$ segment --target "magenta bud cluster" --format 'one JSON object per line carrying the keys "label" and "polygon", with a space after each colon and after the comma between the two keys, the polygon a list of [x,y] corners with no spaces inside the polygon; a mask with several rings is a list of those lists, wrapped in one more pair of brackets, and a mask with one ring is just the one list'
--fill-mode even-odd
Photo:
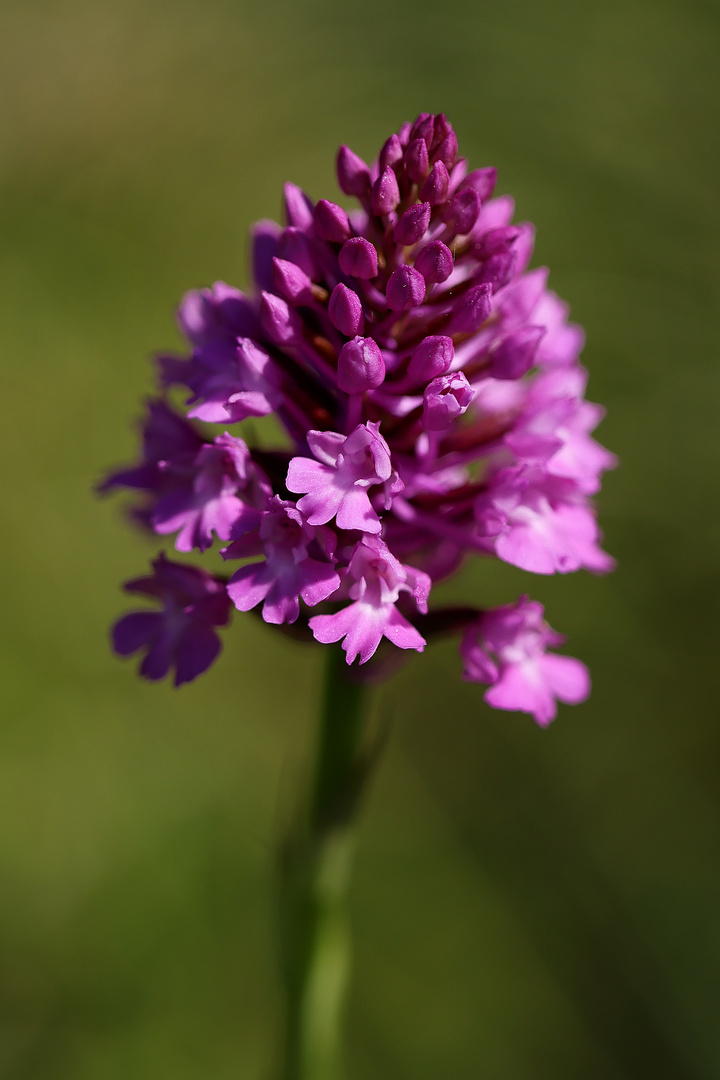
{"label": "magenta bud cluster", "polygon": [[[464,678],[487,685],[485,700],[495,708],[525,710],[544,726],[555,716],[557,702],[578,703],[589,694],[589,676],[581,661],[549,651],[563,641],[545,622],[542,606],[526,597],[499,608],[433,606],[432,588],[474,557],[493,557],[531,573],[606,572],[614,565],[601,546],[592,499],[615,458],[590,436],[603,411],[585,400],[586,374],[579,361],[584,334],[568,320],[568,307],[548,288],[545,268],[530,269],[534,232],[529,223],[513,224],[513,199],[494,195],[498,174],[491,166],[470,171],[446,117],[423,113],[388,137],[370,164],[345,145],[337,153],[337,178],[342,195],[358,202],[352,211],[325,197],[316,201],[291,182],[283,187],[283,225],[263,220],[252,229],[253,290],[247,294],[223,282],[185,295],[177,317],[190,353],[158,357],[159,394],[147,405],[139,461],[108,476],[101,488],[135,491],[134,519],[184,553],[220,547],[216,573],[159,555],[149,576],[128,582],[126,589],[156,604],[122,616],[112,634],[119,655],[141,654],[140,674],[154,680],[173,673],[176,685],[194,679],[215,661],[231,610],[256,611],[267,624],[293,627],[321,644],[341,643],[347,657],[376,678],[395,657],[422,650],[437,633],[458,633]],[[272,414],[285,435],[275,448],[253,444],[254,424]]]}

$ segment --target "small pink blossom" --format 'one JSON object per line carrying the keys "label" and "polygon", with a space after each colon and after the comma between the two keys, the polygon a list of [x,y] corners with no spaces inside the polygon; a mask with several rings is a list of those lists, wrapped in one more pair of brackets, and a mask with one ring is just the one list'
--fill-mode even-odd
{"label": "small pink blossom", "polygon": [[548,645],[562,645],[564,638],[550,628],[543,618],[544,610],[542,605],[523,596],[515,604],[487,611],[465,630],[460,647],[466,680],[492,684],[484,699],[495,708],[524,711],[532,714],[541,726],[549,724],[557,714],[556,699],[569,704],[581,703],[590,694],[590,680],[586,666],[573,658],[545,652]]}
{"label": "small pink blossom", "polygon": [[307,493],[296,503],[311,525],[322,525],[336,518],[338,527],[377,534],[381,531],[380,519],[369,498],[368,489],[375,485],[383,485],[385,509],[389,509],[393,496],[402,490],[402,485],[392,467],[390,448],[379,432],[380,423],[360,424],[348,437],[333,431],[310,431],[306,440],[316,459],[296,457],[290,461],[286,484],[292,493]]}
{"label": "small pink blossom", "polygon": [[400,563],[380,539],[369,536],[357,543],[347,569],[345,587],[353,603],[334,614],[313,616],[308,622],[317,641],[328,643],[342,640],[348,663],[352,663],[356,657],[360,656],[360,664],[366,663],[375,653],[383,636],[401,649],[414,649],[422,653],[426,643],[424,638],[401,613],[396,606],[402,592],[412,596],[419,611],[426,612],[431,580],[426,573]]}

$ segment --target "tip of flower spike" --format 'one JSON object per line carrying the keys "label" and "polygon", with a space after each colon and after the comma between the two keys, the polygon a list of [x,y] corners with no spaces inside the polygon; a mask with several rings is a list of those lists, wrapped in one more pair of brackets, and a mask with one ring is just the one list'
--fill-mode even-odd
{"label": "tip of flower spike", "polygon": [[448,136],[455,134],[452,126],[443,113],[439,113],[434,116],[433,135],[431,149],[434,153]]}
{"label": "tip of flower spike", "polygon": [[421,138],[416,138],[409,145],[405,153],[404,158],[405,167],[408,178],[415,184],[420,184],[424,181],[428,174],[430,166],[428,150],[425,140]]}
{"label": "tip of flower spike", "polygon": [[398,134],[392,134],[383,146],[378,159],[380,171],[382,172],[388,167],[394,167],[403,159],[403,148]]}
{"label": "tip of flower spike", "polygon": [[451,129],[432,154],[433,160],[442,162],[448,171],[452,169],[456,161],[458,150],[458,141],[455,132]]}
{"label": "tip of flower spike", "polygon": [[415,139],[422,139],[426,144],[429,151],[433,140],[435,120],[434,115],[427,113],[421,113],[414,122],[410,133],[410,139],[411,143]]}

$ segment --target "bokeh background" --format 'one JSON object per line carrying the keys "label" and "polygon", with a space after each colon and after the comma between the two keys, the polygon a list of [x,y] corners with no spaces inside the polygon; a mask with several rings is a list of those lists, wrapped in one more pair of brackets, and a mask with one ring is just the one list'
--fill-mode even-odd
{"label": "bokeh background", "polygon": [[0,0],[0,341],[3,376],[2,722],[0,726],[0,1075],[9,1080],[268,1080],[276,1056],[280,1018],[270,896],[279,823],[291,812],[312,744],[321,657],[245,617],[236,619],[220,664],[182,692],[142,683],[108,652],[106,626],[126,605],[117,583],[142,571],[157,545],[129,531],[117,502],[97,502],[90,489],[106,467],[132,457],[140,398],[150,390],[151,351],[179,345],[172,312],[184,290],[220,279],[247,285],[247,226],[279,212],[281,183],[292,178],[316,197],[336,197],[332,157],[341,140],[369,158],[401,121],[425,110],[446,112],[473,167],[495,164],[519,214],[538,226],[536,257],[588,333],[589,397],[609,407],[600,438],[623,459],[598,500],[607,546],[620,563],[612,577],[536,578],[505,566],[471,566],[450,590],[500,604],[530,590],[594,673],[594,696],[542,733],[527,716],[491,712],[479,688],[461,683],[454,645],[433,647],[389,683],[378,706],[393,732],[363,815],[352,896],[356,954],[348,1024],[349,1080],[710,1080],[720,1075],[720,803],[718,697],[720,570],[718,289],[720,6],[707,0],[398,0],[268,0]]}

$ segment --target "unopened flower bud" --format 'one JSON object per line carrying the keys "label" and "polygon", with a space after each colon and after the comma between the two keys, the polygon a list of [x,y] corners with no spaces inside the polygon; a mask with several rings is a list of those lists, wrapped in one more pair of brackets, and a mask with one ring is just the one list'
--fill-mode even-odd
{"label": "unopened flower bud", "polygon": [[427,431],[446,431],[456,419],[466,411],[475,394],[462,371],[434,378],[426,388],[424,395],[423,425]]}
{"label": "unopened flower bud", "polygon": [[305,231],[312,227],[313,221],[313,204],[307,195],[295,184],[288,182],[284,184],[284,203],[287,225],[301,229]]}
{"label": "unopened flower bud", "polygon": [[297,313],[281,298],[270,293],[263,292],[261,302],[261,326],[275,344],[285,345],[292,344],[300,338],[302,331],[302,321]]}
{"label": "unopened flower bud", "polygon": [[456,161],[458,149],[458,141],[454,131],[451,130],[432,153],[432,161],[442,161],[448,170],[452,169]]}
{"label": "unopened flower bud", "polygon": [[538,326],[524,326],[506,335],[490,353],[492,360],[490,370],[491,377],[498,379],[512,380],[521,378],[533,365],[539,343],[545,332],[545,328]]}
{"label": "unopened flower bud", "polygon": [[379,164],[381,173],[388,167],[393,167],[403,158],[403,147],[397,134],[393,134],[386,142],[380,152],[379,159]]}
{"label": "unopened flower bud", "polygon": [[272,261],[274,256],[278,254],[281,229],[275,222],[265,221],[260,221],[251,228],[251,261],[254,280],[258,289],[272,290]]}
{"label": "unopened flower bud", "polygon": [[279,240],[277,252],[278,257],[294,263],[300,267],[312,280],[317,276],[317,268],[311,240],[302,230],[294,227],[287,227],[282,233]]}
{"label": "unopened flower bud", "polygon": [[443,208],[441,215],[443,220],[452,230],[456,234],[463,235],[469,233],[476,221],[481,207],[481,201],[479,196],[473,188],[463,188],[454,195]]}
{"label": "unopened flower bud", "polygon": [[418,184],[423,182],[427,176],[430,167],[428,151],[426,141],[420,137],[411,141],[404,155],[404,160],[407,174],[409,179],[414,183]]}
{"label": "unopened flower bud", "polygon": [[338,205],[322,198],[316,205],[314,211],[315,234],[322,240],[334,243],[342,243],[350,237],[351,233],[348,217],[344,209]]}
{"label": "unopened flower bud", "polygon": [[426,382],[446,373],[451,366],[454,356],[454,346],[451,337],[433,335],[425,338],[416,349],[411,358],[408,367],[408,375],[411,379]]}
{"label": "unopened flower bud", "polygon": [[293,305],[302,305],[310,303],[313,299],[312,288],[312,281],[304,271],[294,263],[276,257],[272,258],[272,277],[274,289],[286,300]]}
{"label": "unopened flower bud", "polygon": [[505,252],[500,252],[490,257],[483,263],[479,272],[476,276],[476,281],[487,283],[491,286],[493,293],[507,284],[513,275],[517,258],[516,253],[512,250]]}
{"label": "unopened flower bud", "polygon": [[521,234],[521,229],[516,226],[505,226],[490,230],[482,235],[477,243],[473,245],[472,254],[478,261],[482,261],[495,254],[507,252]]}
{"label": "unopened flower bud", "polygon": [[420,251],[415,260],[415,267],[423,276],[428,285],[445,281],[453,271],[453,258],[452,253],[448,247],[440,241],[432,241]]}
{"label": "unopened flower bud", "polygon": [[456,311],[448,328],[451,333],[474,333],[483,324],[490,314],[491,306],[492,287],[487,282],[473,287],[466,293],[462,304]]}
{"label": "unopened flower bud", "polygon": [[386,302],[389,309],[395,311],[404,311],[409,310],[420,305],[424,299],[426,288],[426,284],[422,274],[412,267],[404,264],[393,272],[388,280],[386,292]]}
{"label": "unopened flower bud", "polygon": [[347,337],[354,337],[362,330],[364,321],[362,306],[358,294],[341,283],[335,286],[330,298],[328,310],[329,317],[334,327]]}
{"label": "unopened flower bud", "polygon": [[341,271],[346,275],[365,280],[369,280],[377,276],[378,270],[378,264],[377,251],[371,242],[362,237],[355,237],[346,241],[339,253],[338,260]]}
{"label": "unopened flower bud", "polygon": [[449,185],[449,176],[447,168],[442,161],[437,161],[432,167],[431,171],[422,185],[420,192],[420,198],[434,206],[443,203],[447,197]]}
{"label": "unopened flower bud", "polygon": [[432,144],[434,129],[434,115],[427,113],[421,113],[412,126],[410,137],[411,143],[414,139],[421,138],[425,141],[428,151]]}
{"label": "unopened flower bud", "polygon": [[396,175],[393,169],[387,166],[373,185],[371,192],[371,206],[374,213],[379,216],[385,216],[395,209],[401,199]]}
{"label": "unopened flower bud", "polygon": [[454,129],[443,113],[435,114],[434,120],[433,137],[430,148],[433,153],[436,150],[447,136],[454,132]]}
{"label": "unopened flower bud", "polygon": [[431,210],[429,203],[416,203],[409,207],[404,213],[394,228],[393,237],[396,243],[406,246],[414,244],[421,239],[427,230],[430,222]]}
{"label": "unopened flower bud", "polygon": [[403,149],[407,148],[410,138],[410,133],[412,129],[412,123],[408,121],[405,121],[398,130],[397,135]]}
{"label": "unopened flower bud", "polygon": [[347,146],[343,144],[338,151],[336,166],[339,186],[343,193],[350,196],[363,196],[368,192],[370,185],[370,171],[365,162]]}
{"label": "unopened flower bud", "polygon": [[483,203],[490,198],[495,188],[497,180],[497,169],[493,167],[480,168],[469,173],[462,182],[462,188],[470,187],[477,191],[480,198]]}
{"label": "unopened flower bud", "polygon": [[357,337],[353,340],[345,343],[340,352],[338,360],[337,381],[340,389],[349,394],[358,394],[379,387],[385,378],[385,363],[380,349],[372,338]]}

